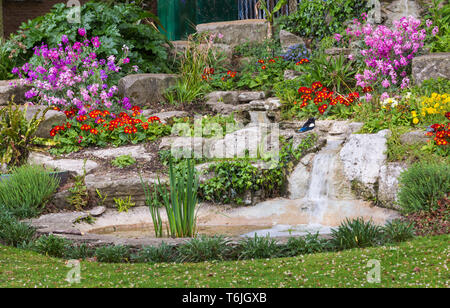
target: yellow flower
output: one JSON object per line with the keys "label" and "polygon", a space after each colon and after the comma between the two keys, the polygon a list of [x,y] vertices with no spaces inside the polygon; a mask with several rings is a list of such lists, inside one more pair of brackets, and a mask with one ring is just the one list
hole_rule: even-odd
{"label": "yellow flower", "polygon": [[414,117],[413,122],[414,126],[415,125],[419,123],[419,119],[416,117]]}

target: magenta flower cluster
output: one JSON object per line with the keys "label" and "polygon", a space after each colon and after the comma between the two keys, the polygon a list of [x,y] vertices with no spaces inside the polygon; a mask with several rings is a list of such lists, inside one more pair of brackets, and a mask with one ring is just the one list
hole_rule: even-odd
{"label": "magenta flower cluster", "polygon": [[[374,90],[377,86],[381,86],[384,93],[382,94],[383,98],[389,98],[388,89],[392,87],[399,87],[403,89],[409,86],[410,80],[407,75],[408,68],[413,58],[424,45],[424,42],[427,36],[427,29],[421,28],[421,21],[411,16],[409,16],[393,22],[393,29],[381,25],[376,27],[369,24],[362,24],[355,18],[352,27],[347,28],[346,33],[352,40],[362,40],[363,44],[363,48],[360,52],[363,60],[366,66],[362,74],[355,74],[357,85],[363,88],[371,86]],[[431,32],[434,36],[438,30],[435,26]],[[430,28],[433,24],[427,20],[426,27]]]}
{"label": "magenta flower cluster", "polygon": [[66,110],[76,107],[81,115],[85,114],[94,109],[101,108],[121,107],[127,109],[132,108],[128,98],[118,99],[118,89],[115,85],[109,86],[107,82],[111,75],[121,71],[121,64],[129,62],[126,52],[123,58],[116,61],[116,57],[112,55],[106,59],[98,59],[96,51],[101,45],[99,38],[95,36],[91,39],[86,38],[86,29],[79,29],[78,34],[82,39],[71,44],[66,34],[62,36],[60,44],[55,48],[50,48],[46,45],[34,48],[35,61],[31,64],[26,62],[22,67],[13,69],[12,73],[18,75],[20,79],[19,83],[32,87],[24,94],[30,104],[37,103],[56,107]]}

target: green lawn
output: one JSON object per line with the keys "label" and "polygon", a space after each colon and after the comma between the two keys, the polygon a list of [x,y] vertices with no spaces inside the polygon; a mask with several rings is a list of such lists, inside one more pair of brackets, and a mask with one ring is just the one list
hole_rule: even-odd
{"label": "green lawn", "polygon": [[[222,262],[209,262],[193,264],[102,264],[94,262],[81,262],[81,283],[71,285],[75,287],[278,287],[441,287],[448,288],[450,275],[448,269],[450,235],[436,237],[418,238],[410,242],[403,243],[398,246],[351,250],[335,253],[327,253],[280,259]],[[64,279],[69,270],[66,266],[64,260],[50,258],[31,252],[0,246],[0,287],[71,287]],[[381,261],[381,283],[367,283],[367,272],[371,269],[366,265],[371,258]]]}

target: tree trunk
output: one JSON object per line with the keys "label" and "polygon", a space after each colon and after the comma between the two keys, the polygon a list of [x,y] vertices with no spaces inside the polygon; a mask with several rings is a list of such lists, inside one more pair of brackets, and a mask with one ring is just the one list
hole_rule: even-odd
{"label": "tree trunk", "polygon": [[3,6],[3,0],[0,0],[0,39],[3,39],[4,35],[3,16],[3,9],[2,4]]}

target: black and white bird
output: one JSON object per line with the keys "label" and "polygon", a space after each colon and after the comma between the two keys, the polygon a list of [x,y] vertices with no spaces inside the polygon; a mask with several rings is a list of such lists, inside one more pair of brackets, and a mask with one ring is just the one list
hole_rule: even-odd
{"label": "black and white bird", "polygon": [[315,118],[313,117],[311,118],[309,118],[305,123],[299,130],[301,133],[309,131],[314,129],[315,127]]}

